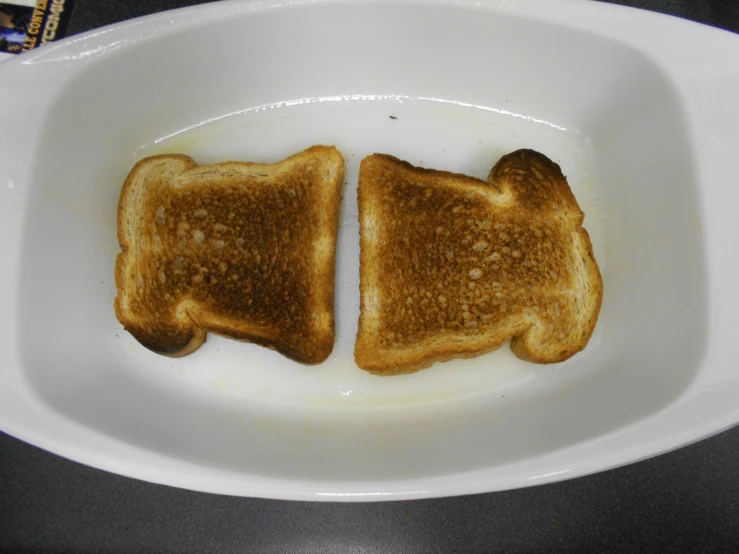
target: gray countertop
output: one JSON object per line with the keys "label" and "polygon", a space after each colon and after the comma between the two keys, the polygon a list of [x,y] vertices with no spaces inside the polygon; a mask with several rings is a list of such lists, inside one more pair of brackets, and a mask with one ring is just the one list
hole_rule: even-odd
{"label": "gray countertop", "polygon": [[[52,455],[0,433],[0,551],[19,552],[388,552],[739,552],[739,427],[715,437],[656,458],[589,477],[522,490],[452,498],[402,502],[346,504],[291,502],[218,496],[175,489],[108,474]],[[152,12],[199,3],[195,0],[77,0],[69,30],[70,34]],[[626,0],[614,2],[679,16],[739,32],[739,2],[732,0]]]}

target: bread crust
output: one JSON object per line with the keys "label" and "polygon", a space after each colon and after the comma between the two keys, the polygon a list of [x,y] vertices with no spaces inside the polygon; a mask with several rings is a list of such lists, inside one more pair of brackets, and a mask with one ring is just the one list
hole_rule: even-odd
{"label": "bread crust", "polygon": [[603,283],[587,231],[582,226],[584,215],[558,165],[534,150],[519,150],[506,155],[492,168],[487,182],[458,174],[415,167],[390,155],[374,154],[361,162],[358,191],[360,227],[360,316],[354,359],[360,368],[379,375],[411,373],[449,359],[475,357],[499,348],[511,338],[511,349],[518,358],[538,363],[562,362],[586,347],[596,325],[602,301]]}
{"label": "bread crust", "polygon": [[334,307],[335,260],[344,159],[335,147],[315,146],[274,164],[232,161],[203,167],[185,155],[164,155],[145,158],[133,167],[122,188],[118,208],[118,237],[121,251],[116,260],[115,276],[118,295],[113,303],[118,320],[144,347],[163,355],[177,358],[194,352],[205,342],[207,332],[271,348],[296,361],[313,365],[326,359],[332,350],[335,336]]}

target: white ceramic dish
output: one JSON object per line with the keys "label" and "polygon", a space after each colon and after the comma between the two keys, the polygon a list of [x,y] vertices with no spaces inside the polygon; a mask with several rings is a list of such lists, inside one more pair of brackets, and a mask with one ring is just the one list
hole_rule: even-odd
{"label": "white ceramic dish", "polygon": [[[634,461],[705,437],[739,422],[739,219],[735,214],[739,165],[739,36],[671,18],[587,1],[226,2],[157,15],[84,34],[18,57],[0,66],[0,222],[3,271],[0,275],[0,429],[24,440],[80,462],[141,479],[210,492],[296,499],[397,499],[490,491],[555,481]],[[483,176],[503,153],[526,145],[560,162],[583,208],[604,276],[605,296],[597,333],[586,351],[560,366],[539,367],[518,362],[506,348],[475,360],[450,362],[410,376],[379,379],[357,369],[351,357],[358,309],[358,245],[355,194],[358,160],[372,151],[388,152],[423,165]],[[116,204],[122,180],[136,159],[153,152],[182,151],[205,163],[227,159],[276,160],[315,143],[337,144],[348,161],[337,274],[338,342],[328,363],[307,369],[259,347],[214,338],[187,359],[169,360],[146,351],[121,329],[113,314]]]}

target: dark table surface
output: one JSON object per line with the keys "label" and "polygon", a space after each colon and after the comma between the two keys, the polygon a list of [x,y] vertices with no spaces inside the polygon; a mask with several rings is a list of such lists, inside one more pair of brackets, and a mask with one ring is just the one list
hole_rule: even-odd
{"label": "dark table surface", "polygon": [[[453,498],[402,502],[347,504],[292,502],[218,496],[175,489],[108,474],[52,455],[0,433],[0,551],[21,552],[400,552],[739,552],[739,427],[718,436],[653,459],[589,477],[529,489]],[[195,0],[77,0],[68,33],[75,33],[144,14],[199,3]],[[666,13],[739,32],[739,0],[624,0],[613,2]]]}

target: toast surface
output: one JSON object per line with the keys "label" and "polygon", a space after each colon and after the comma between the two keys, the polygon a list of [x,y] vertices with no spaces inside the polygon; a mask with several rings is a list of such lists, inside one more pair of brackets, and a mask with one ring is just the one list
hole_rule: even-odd
{"label": "toast surface", "polygon": [[114,303],[118,320],[142,345],[159,354],[175,357],[188,355],[205,342],[207,331],[271,348],[298,362],[313,364],[326,360],[334,345],[334,289],[335,257],[344,162],[337,148],[315,146],[275,164],[228,162],[202,167],[185,155],[162,155],[143,159],[132,169],[123,186],[118,207],[118,237],[122,252],[117,257],[115,275],[118,294]]}
{"label": "toast surface", "polygon": [[361,162],[358,191],[360,227],[360,281],[361,307],[355,354],[356,364],[369,372],[388,375],[413,372],[439,361],[462,357],[472,357],[497,349],[511,338],[511,348],[519,358],[540,363],[560,363],[585,348],[596,325],[603,294],[602,281],[587,231],[582,227],[584,217],[558,165],[533,150],[519,150],[501,158],[489,174],[488,182],[457,174],[415,167],[390,155],[374,154]]}

